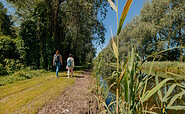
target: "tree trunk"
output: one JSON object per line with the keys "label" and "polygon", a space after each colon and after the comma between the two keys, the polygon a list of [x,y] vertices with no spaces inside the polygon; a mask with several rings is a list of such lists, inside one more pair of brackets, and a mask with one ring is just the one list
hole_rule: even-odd
{"label": "tree trunk", "polygon": [[61,41],[59,32],[60,30],[59,29],[58,16],[59,12],[60,4],[66,0],[54,0],[53,8],[54,12],[54,36],[56,43],[57,46],[56,46],[60,51],[61,45]]}

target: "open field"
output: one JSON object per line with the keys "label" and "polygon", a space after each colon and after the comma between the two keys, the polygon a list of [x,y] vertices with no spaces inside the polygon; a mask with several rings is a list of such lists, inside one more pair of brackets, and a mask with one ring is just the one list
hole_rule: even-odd
{"label": "open field", "polygon": [[[46,75],[31,78],[31,79],[20,81],[17,82],[12,84],[8,84],[4,86],[0,86],[0,114],[19,113],[34,113],[46,103],[52,100],[57,98],[64,89],[68,86],[74,84],[74,78],[69,78],[68,80],[66,72],[63,72],[59,73],[59,78],[57,78],[56,79],[54,71],[49,73],[44,74]],[[77,75],[77,73],[73,75]]]}

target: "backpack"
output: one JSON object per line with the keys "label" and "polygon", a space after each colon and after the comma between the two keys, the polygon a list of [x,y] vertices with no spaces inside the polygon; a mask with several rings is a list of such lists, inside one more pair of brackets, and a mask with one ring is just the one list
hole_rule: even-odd
{"label": "backpack", "polygon": [[54,62],[57,63],[59,62],[60,58],[60,54],[56,55],[54,55]]}
{"label": "backpack", "polygon": [[70,67],[71,65],[71,60],[69,59],[67,63],[67,66]]}

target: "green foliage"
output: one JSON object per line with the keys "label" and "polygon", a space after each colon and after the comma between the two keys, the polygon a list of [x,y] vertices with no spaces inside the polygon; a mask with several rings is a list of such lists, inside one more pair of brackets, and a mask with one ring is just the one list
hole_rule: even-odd
{"label": "green foliage", "polygon": [[[174,78],[172,78],[160,79],[159,81],[157,75],[156,78],[153,82],[153,76],[149,75],[145,75],[145,74],[140,71],[142,71],[141,62],[139,62],[139,58],[136,53],[132,50],[131,54],[125,62],[125,63],[120,66],[122,70],[118,72],[119,76],[118,80],[113,80],[109,86],[108,90],[103,90],[100,88],[97,90],[102,92],[99,93],[105,93],[108,91],[115,92],[115,86],[116,84],[119,88],[119,113],[138,113],[140,112],[155,113],[156,110],[153,110],[153,105],[156,103],[151,99],[155,98],[158,103],[157,107],[159,108],[158,112],[160,112],[163,114],[169,112],[173,110],[184,110],[185,106],[180,104],[184,102],[178,102],[178,98],[182,98],[184,94],[184,90],[185,86],[181,83],[177,83]],[[100,79],[97,77],[101,77],[104,71],[104,69],[100,69],[103,64],[102,60],[104,60],[100,57],[98,57],[95,66],[94,72],[98,82],[99,84]],[[112,113],[116,113],[115,102],[116,101],[114,101],[107,106],[104,106],[107,108],[107,112]],[[147,63],[147,62],[143,65],[148,64],[147,68],[148,68],[152,69],[156,67],[156,62],[151,63],[153,62]],[[116,68],[115,71],[106,79],[106,83],[108,79],[109,80],[116,79]],[[183,64],[176,63],[175,67],[180,67],[184,65]],[[166,64],[162,63],[160,64],[165,66]],[[112,110],[111,107],[115,107]],[[176,66],[177,64],[179,64],[179,66]],[[146,70],[150,71],[149,69]],[[100,60],[98,59],[101,58]]]}
{"label": "green foliage", "polygon": [[16,48],[14,40],[7,36],[0,36],[0,48],[1,58],[0,62],[4,61],[3,60],[3,59],[8,58],[16,58],[14,59],[18,58],[18,54]]}
{"label": "green foliage", "polygon": [[18,60],[10,59],[6,59],[4,60],[6,71],[7,71],[9,75],[10,74],[14,73],[14,72],[24,68],[24,65]]}
{"label": "green foliage", "polygon": [[4,68],[2,64],[0,64],[0,76],[3,76],[8,74],[8,73],[5,68]]}
{"label": "green foliage", "polygon": [[13,22],[11,18],[11,15],[7,15],[7,10],[8,9],[4,8],[4,6],[2,2],[0,2],[0,37],[3,33],[3,35],[9,35],[15,37],[15,31],[13,29]]}
{"label": "green foliage", "polygon": [[[105,17],[106,13],[106,8],[107,4],[106,0],[98,1],[83,1],[85,0],[79,1],[73,0],[69,1],[61,0],[41,0],[23,1],[25,2],[20,1],[7,0],[10,5],[14,6],[16,14],[14,17],[18,17],[17,19],[21,22],[20,31],[20,36],[24,42],[23,49],[25,49],[25,62],[27,66],[33,66],[36,68],[52,69],[52,59],[56,49],[60,51],[64,60],[68,58],[69,53],[72,53],[75,59],[75,64],[80,65],[90,63],[94,57],[96,52],[94,47],[93,42],[96,42],[100,44],[104,43],[105,37],[105,29],[102,21]],[[97,18],[98,14],[102,15],[102,18],[100,19]]]}
{"label": "green foliage", "polygon": [[39,62],[40,58],[39,47],[39,42],[36,33],[36,24],[35,22],[31,20],[28,20],[24,22],[24,24],[23,22],[21,26],[20,35],[21,37],[24,42],[24,45],[22,46],[24,49],[25,53],[25,57],[26,65],[30,66],[33,65],[38,68],[39,68],[40,64],[40,60]]}
{"label": "green foliage", "polygon": [[[171,4],[173,9],[173,4],[182,4],[174,1],[152,0],[151,3],[148,0],[141,11],[141,17],[137,17],[132,20],[123,30],[117,38],[117,48],[113,38],[112,43],[110,42],[106,49],[105,49],[100,53],[103,58],[109,58],[107,59],[101,59],[101,65],[99,61],[97,63],[98,67],[95,67],[95,73],[97,77],[105,76],[112,80],[112,84],[109,84],[111,89],[115,85],[117,86],[113,89],[116,95],[116,101],[114,101],[107,106],[104,102],[104,104],[108,113],[124,113],[128,114],[135,113],[155,113],[153,109],[155,105],[152,103],[153,106],[147,105],[150,104],[148,100],[153,98],[158,92],[158,96],[156,99],[158,105],[159,111],[163,114],[167,113],[167,110],[184,110],[185,106],[180,104],[175,104],[172,106],[175,101],[180,97],[180,100],[184,94],[184,85],[176,83],[179,87],[176,93],[173,93],[170,97],[169,95],[175,87],[174,86],[175,83],[173,78],[167,78],[159,82],[158,78],[156,78],[156,85],[149,87],[153,78],[151,74],[154,65],[154,61],[156,57],[150,57],[151,61],[153,58],[153,62],[150,65],[147,70],[149,71],[149,75],[145,75],[140,68],[142,68],[139,61],[140,57],[144,59],[146,57],[157,51],[162,50],[166,48],[166,44],[162,41],[162,37],[165,37],[162,33],[162,23],[160,23],[161,18],[169,13],[167,10]],[[180,60],[182,57],[182,36],[181,26],[177,26],[180,28],[177,36],[176,37],[180,38],[178,41],[175,39],[180,49]],[[112,60],[113,56],[107,54],[111,52],[116,56],[117,60],[117,66],[115,60],[116,59]],[[112,67],[116,70],[113,70],[111,75],[107,74],[110,72],[109,67]],[[166,93],[168,87],[167,84],[172,84],[170,90]],[[109,109],[110,104],[115,106],[111,112]],[[136,53],[132,47],[135,47],[138,53],[140,51],[140,56]],[[118,52],[119,54],[123,53],[123,57],[118,57]],[[160,56],[157,55],[157,59],[161,59]],[[165,90],[162,95],[161,89]],[[159,101],[162,104],[159,107]],[[131,3],[131,0],[126,1]],[[178,91],[179,88],[183,91]],[[118,49],[123,48],[122,51]],[[120,60],[124,62],[119,63]],[[165,45],[161,45],[162,42]],[[175,47],[173,44],[171,47]],[[103,68],[100,70],[101,66]],[[113,51],[111,48],[112,45]],[[118,24],[122,24],[122,22]],[[118,32],[119,35],[119,29]]]}
{"label": "green foliage", "polygon": [[[6,73],[4,74],[4,73],[2,75],[5,74],[4,75],[6,74],[9,73],[11,74],[12,73],[15,71],[16,71],[24,67],[24,62],[23,64],[24,57],[24,53],[23,49],[19,48],[21,47],[21,40],[18,39],[20,38],[12,39],[10,37],[6,36],[0,36],[0,54],[1,52],[0,62],[6,70]],[[5,72],[3,70],[1,71]]]}
{"label": "green foliage", "polygon": [[17,71],[13,74],[8,76],[2,77],[0,77],[0,86],[2,86],[10,83],[14,83],[21,80],[30,79],[33,77],[40,76],[44,75],[46,72],[45,70],[30,70],[29,68],[25,68],[27,69],[24,69]]}
{"label": "green foliage", "polygon": [[175,79],[178,80],[184,80],[185,78],[184,79],[185,73],[185,66],[184,68],[185,64],[182,62],[169,62],[171,61],[160,62],[154,61],[156,62],[144,62],[146,63],[142,64],[141,69],[142,67],[142,72],[148,74],[149,68],[151,65],[152,63],[153,65],[151,72],[151,75],[154,75],[165,78],[170,78],[170,77]]}
{"label": "green foliage", "polygon": [[[50,72],[48,73],[44,73],[46,74],[37,77],[33,77],[32,79],[27,80],[23,80],[16,83],[10,84],[5,85],[0,87],[0,99],[1,97],[0,112],[1,114],[8,113],[14,113],[16,110],[16,113],[37,113],[40,108],[41,107],[46,103],[51,102],[51,100],[58,98],[59,95],[64,91],[66,87],[71,86],[74,84],[75,80],[74,78],[69,78],[71,79],[65,78],[66,74],[66,72],[63,72],[58,75],[62,76],[59,78],[55,78],[55,74],[54,72]],[[30,105],[27,104],[31,104],[31,109],[30,106]]]}
{"label": "green foliage", "polygon": [[[142,59],[146,58],[148,55],[152,55],[153,53],[172,48],[177,47],[175,49],[167,51],[156,56],[156,60],[164,61],[167,60],[171,61],[178,60],[182,61],[184,49],[181,48],[184,46],[185,39],[184,41],[184,24],[183,26],[184,21],[183,12],[185,9],[185,7],[181,4],[185,4],[185,2],[183,1],[165,0],[151,0],[151,3],[150,1],[146,1],[141,11],[140,15],[137,16],[130,21],[122,30],[119,36],[119,53],[123,56],[119,59],[124,60],[127,56],[127,52],[131,50],[132,47],[135,47],[139,55]],[[111,41],[108,46],[104,50],[106,50],[105,54],[106,53],[111,53],[111,49],[110,48],[112,44],[111,45]],[[148,59],[152,61],[153,58]],[[114,61],[109,61],[110,63]],[[101,52],[103,53],[105,52],[103,51]],[[111,56],[108,57],[111,58]]]}

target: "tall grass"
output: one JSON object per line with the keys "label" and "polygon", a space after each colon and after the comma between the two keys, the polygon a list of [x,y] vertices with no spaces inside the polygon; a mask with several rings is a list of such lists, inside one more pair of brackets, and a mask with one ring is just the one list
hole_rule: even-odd
{"label": "tall grass", "polygon": [[4,86],[0,86],[0,114],[5,114],[18,113],[23,114],[36,113],[38,109],[42,107],[44,104],[49,102],[54,99],[56,99],[67,86],[74,84],[74,79],[72,78],[68,79],[67,76],[66,72],[59,73],[60,78],[55,78],[55,73],[53,72],[49,72],[51,73],[47,73],[43,76],[40,76],[34,77],[28,80],[23,80],[12,84],[8,84]]}
{"label": "tall grass", "polygon": [[153,65],[152,71],[151,73],[152,75],[156,75],[160,77],[165,78],[171,77],[177,80],[185,80],[185,63],[181,62],[177,62],[165,61],[161,62],[157,61],[153,62],[155,63],[151,62],[146,62],[142,64],[142,72],[146,73],[147,74],[148,74],[149,68],[151,65],[152,63]]}
{"label": "tall grass", "polygon": [[[154,77],[154,76],[150,75],[154,65],[154,60],[149,67],[149,71],[148,75],[143,74],[141,71],[141,67],[140,67],[142,62],[140,62],[138,55],[133,49],[129,53],[127,58],[124,62],[123,64],[120,64],[118,47],[119,41],[118,36],[122,27],[125,18],[132,2],[132,0],[127,0],[127,2],[123,10],[123,11],[119,24],[117,31],[117,46],[112,37],[112,44],[113,52],[117,61],[117,70],[113,72],[111,78],[115,78],[116,80],[110,86],[107,91],[111,89],[114,85],[116,88],[116,100],[109,104],[108,107],[103,101],[102,103],[105,107],[107,112],[110,113],[117,113],[115,114],[122,113],[128,114],[137,113],[155,113],[153,109],[158,108],[161,113],[163,114],[167,113],[167,110],[184,110],[185,106],[183,105],[179,106],[178,104],[174,104],[174,103],[179,97],[182,98],[185,93],[185,85],[180,84],[176,83],[175,79],[173,78],[167,78],[163,80],[159,81],[157,76],[155,79],[155,83],[152,87],[148,88],[150,82]],[[98,79],[98,81],[100,81],[101,73],[104,69],[100,69],[101,63],[101,55],[96,58],[98,59],[95,66],[94,72]],[[148,100],[153,99],[151,98],[156,97],[158,105],[148,106]],[[117,8],[111,0],[108,0],[112,8],[116,11],[117,15],[117,23],[118,21],[118,8],[118,0],[117,1]],[[178,88],[179,90],[177,93],[173,93],[174,88]],[[99,86],[98,91],[102,90],[102,86],[101,84],[97,85]],[[164,92],[161,90],[165,90]],[[183,104],[183,102],[180,103]],[[160,103],[161,105],[158,104]]]}

